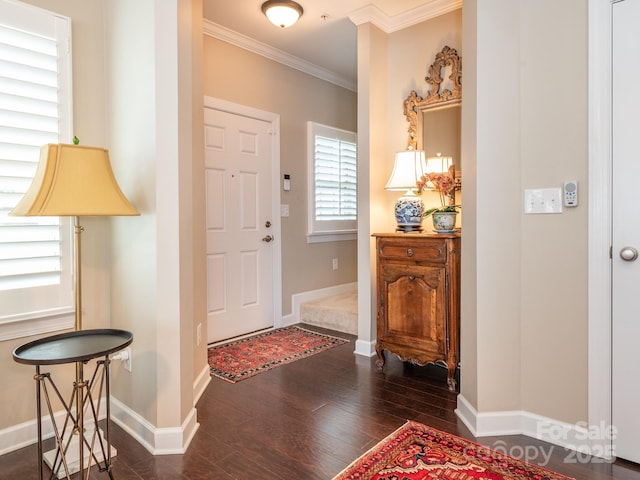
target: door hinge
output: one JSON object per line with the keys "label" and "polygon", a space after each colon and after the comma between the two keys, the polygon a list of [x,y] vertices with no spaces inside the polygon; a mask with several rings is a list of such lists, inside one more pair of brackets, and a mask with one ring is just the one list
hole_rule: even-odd
{"label": "door hinge", "polygon": [[268,130],[268,134],[272,136],[275,136],[277,133],[275,129],[271,128]]}
{"label": "door hinge", "polygon": [[610,246],[609,251],[609,258],[612,259],[613,253],[613,248],[614,247]]}

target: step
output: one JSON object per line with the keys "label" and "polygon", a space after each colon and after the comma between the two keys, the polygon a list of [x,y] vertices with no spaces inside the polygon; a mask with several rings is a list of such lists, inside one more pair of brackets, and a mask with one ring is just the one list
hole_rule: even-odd
{"label": "step", "polygon": [[300,305],[300,322],[345,333],[357,335],[358,310],[357,305],[357,292],[354,291],[335,295],[311,301],[305,302]]}

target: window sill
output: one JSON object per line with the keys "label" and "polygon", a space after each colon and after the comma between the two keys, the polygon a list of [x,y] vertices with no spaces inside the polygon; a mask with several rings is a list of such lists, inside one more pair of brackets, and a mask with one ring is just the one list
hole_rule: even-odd
{"label": "window sill", "polygon": [[344,231],[342,232],[319,232],[311,233],[307,234],[307,243],[314,243],[333,242],[340,241],[357,240],[357,233],[353,231]]}
{"label": "window sill", "polygon": [[17,316],[0,320],[0,341],[4,341],[69,329],[74,328],[75,322],[75,316],[73,311],[66,308],[40,312],[34,312],[31,317]]}

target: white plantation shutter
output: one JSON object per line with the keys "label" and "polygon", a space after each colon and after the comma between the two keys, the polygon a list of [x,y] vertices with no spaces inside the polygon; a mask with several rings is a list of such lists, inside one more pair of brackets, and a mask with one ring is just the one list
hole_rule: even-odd
{"label": "white plantation shutter", "polygon": [[345,220],[355,220],[357,211],[356,184],[356,147],[354,143],[341,140],[337,138],[328,138],[316,134],[315,139],[315,221]]}
{"label": "white plantation shutter", "polygon": [[[26,334],[44,332],[66,327],[70,318],[72,326],[73,297],[71,271],[71,241],[69,220],[56,217],[11,217],[7,215],[27,190],[35,173],[41,145],[69,140],[70,134],[70,20],[47,11],[11,0],[0,0],[0,328],[0,340]],[[34,318],[49,318],[47,322],[28,322],[16,329],[16,323]]]}
{"label": "white plantation shutter", "polygon": [[310,198],[309,203],[309,241],[331,241],[355,238],[357,214],[357,150],[355,133],[337,129],[308,121],[309,165],[310,176],[309,185]]}

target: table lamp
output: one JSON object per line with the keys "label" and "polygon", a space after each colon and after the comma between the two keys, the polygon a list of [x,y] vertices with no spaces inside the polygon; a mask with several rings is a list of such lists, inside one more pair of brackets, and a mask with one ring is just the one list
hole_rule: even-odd
{"label": "table lamp", "polygon": [[421,198],[413,192],[418,188],[418,183],[426,171],[425,151],[408,149],[397,153],[395,157],[394,167],[391,175],[385,187],[385,190],[397,190],[406,192],[396,201],[395,208],[395,213],[397,224],[397,231],[411,232],[412,231],[422,231],[421,225],[424,208]]}

